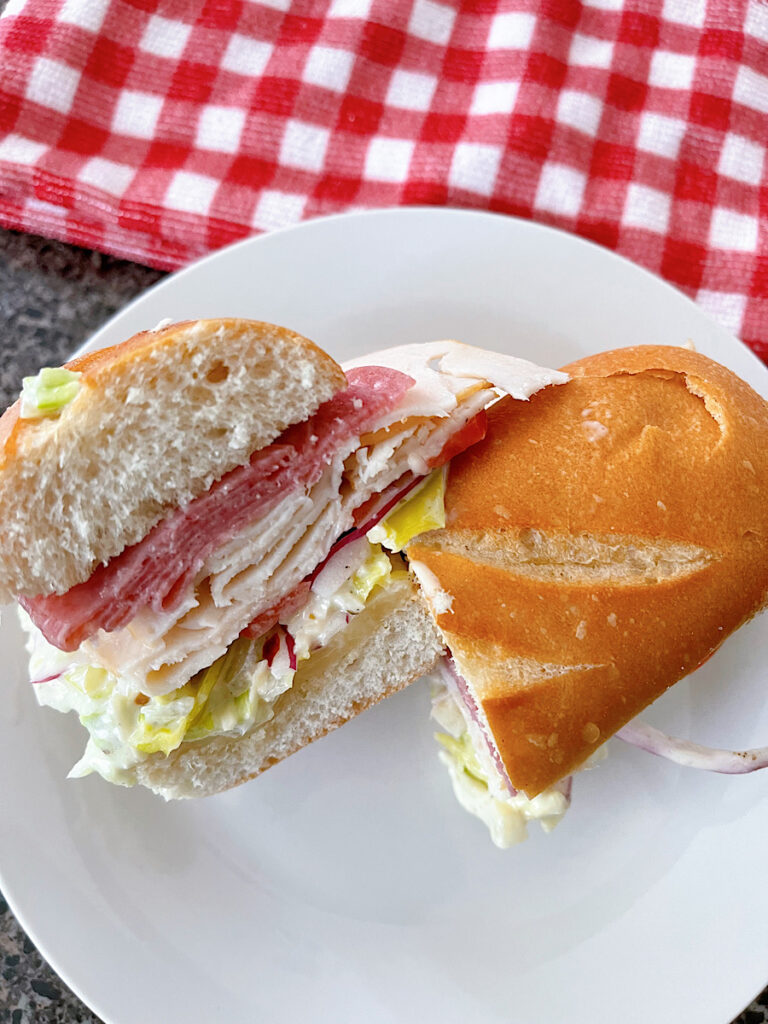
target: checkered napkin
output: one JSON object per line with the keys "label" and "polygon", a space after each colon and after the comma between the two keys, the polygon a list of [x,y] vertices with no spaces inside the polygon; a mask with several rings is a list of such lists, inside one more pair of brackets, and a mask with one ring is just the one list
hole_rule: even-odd
{"label": "checkered napkin", "polygon": [[763,0],[251,0],[9,0],[0,23],[0,223],[100,249],[169,269],[244,236],[335,211],[403,204],[443,204],[489,208],[557,225],[614,249],[678,285],[768,360],[768,177],[764,160],[768,130],[768,4]]}

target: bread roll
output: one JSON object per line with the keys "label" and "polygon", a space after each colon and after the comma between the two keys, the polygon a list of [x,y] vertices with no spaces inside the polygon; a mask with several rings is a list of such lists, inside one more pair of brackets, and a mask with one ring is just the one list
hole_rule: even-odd
{"label": "bread roll", "polygon": [[248,320],[222,319],[185,322],[138,334],[121,345],[75,358],[65,366],[81,373],[79,393],[55,418],[21,419],[19,401],[0,418],[0,534],[3,538],[0,565],[0,603],[16,595],[62,593],[88,578],[96,567],[143,538],[168,512],[206,491],[214,481],[247,460],[254,451],[270,443],[290,424],[304,420],[347,383],[340,366],[310,341],[284,328]]}
{"label": "bread roll", "polygon": [[504,399],[490,410],[487,438],[451,463],[446,498],[446,529],[420,536],[407,551],[421,578],[430,580],[426,594],[441,632],[474,695],[514,787],[533,797],[580,766],[607,738],[711,654],[729,634],[757,612],[768,598],[768,404],[733,373],[702,355],[683,349],[649,346],[616,351],[583,359],[565,368],[572,378],[565,386],[543,390],[525,404]]}

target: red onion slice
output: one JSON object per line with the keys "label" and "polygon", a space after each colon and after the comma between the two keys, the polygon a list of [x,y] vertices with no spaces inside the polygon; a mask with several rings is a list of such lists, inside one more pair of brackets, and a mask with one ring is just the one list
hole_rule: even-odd
{"label": "red onion slice", "polygon": [[494,764],[500,776],[511,796],[515,796],[518,792],[513,786],[505,768],[499,752],[495,744],[491,738],[480,715],[478,705],[469,689],[467,682],[459,672],[450,652],[447,657],[442,658],[438,664],[438,670],[442,672],[450,688],[458,692],[461,700],[483,736]]}
{"label": "red onion slice", "polygon": [[661,730],[640,721],[632,721],[616,733],[617,737],[630,744],[655,755],[663,757],[683,766],[727,774],[742,774],[768,767],[768,747],[758,748],[741,751],[732,751],[708,747],[665,734]]}
{"label": "red onion slice", "polygon": [[64,670],[60,672],[40,679],[31,680],[31,685],[40,685],[54,680],[60,678],[64,674]]}

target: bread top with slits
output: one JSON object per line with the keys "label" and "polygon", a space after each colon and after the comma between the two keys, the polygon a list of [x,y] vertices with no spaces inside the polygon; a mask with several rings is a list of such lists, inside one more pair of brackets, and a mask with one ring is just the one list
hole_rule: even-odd
{"label": "bread top with slits", "polygon": [[768,404],[730,371],[699,354],[683,349],[649,346],[615,351],[584,359],[565,368],[572,377],[566,385],[538,392],[527,404],[504,399],[490,410],[487,438],[451,464],[446,495],[446,529],[423,535],[408,547],[409,558],[434,573],[432,602],[439,627],[484,712],[514,786],[532,797],[579,766],[602,743],[677,680],[691,671],[764,604],[768,595]]}
{"label": "bread top with slits", "polygon": [[79,392],[57,417],[22,419],[18,401],[0,418],[0,599],[63,592],[88,578],[96,567],[141,539],[172,510],[206,491],[212,483],[275,439],[287,426],[305,419],[348,383],[339,365],[306,338],[280,327],[245,319],[193,320],[138,334],[121,345],[78,357],[65,366],[81,373]]}

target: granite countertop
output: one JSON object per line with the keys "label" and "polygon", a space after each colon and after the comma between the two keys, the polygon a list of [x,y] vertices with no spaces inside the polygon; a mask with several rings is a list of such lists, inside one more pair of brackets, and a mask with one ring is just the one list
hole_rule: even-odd
{"label": "granite countertop", "polygon": [[[0,316],[5,327],[0,347],[0,407],[4,407],[17,396],[22,376],[36,372],[41,365],[55,365],[61,362],[116,311],[163,276],[159,272],[124,261],[60,243],[0,230]],[[99,1024],[99,1019],[87,1010],[51,970],[15,920],[0,893],[0,1024]],[[768,989],[733,1024],[768,1024]]]}

